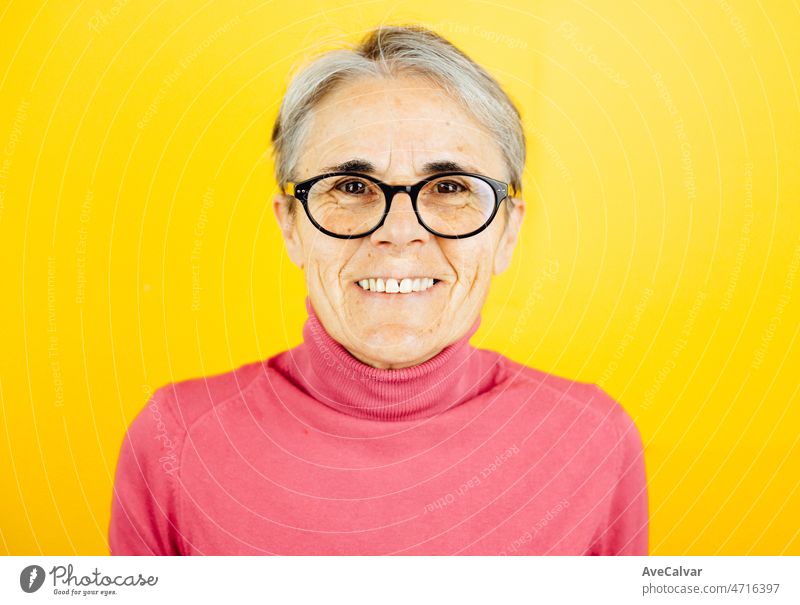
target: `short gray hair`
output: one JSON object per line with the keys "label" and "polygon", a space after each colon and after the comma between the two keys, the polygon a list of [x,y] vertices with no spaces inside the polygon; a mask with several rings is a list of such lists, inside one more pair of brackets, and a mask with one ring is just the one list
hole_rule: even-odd
{"label": "short gray hair", "polygon": [[443,37],[427,28],[415,25],[381,26],[372,30],[355,48],[328,51],[300,70],[290,81],[272,131],[272,141],[276,178],[282,191],[288,182],[296,179],[294,173],[311,120],[312,109],[336,86],[362,76],[384,77],[408,73],[423,76],[442,88],[463,105],[496,139],[507,164],[509,183],[520,192],[526,153],[526,143],[520,112],[498,83],[489,73]]}

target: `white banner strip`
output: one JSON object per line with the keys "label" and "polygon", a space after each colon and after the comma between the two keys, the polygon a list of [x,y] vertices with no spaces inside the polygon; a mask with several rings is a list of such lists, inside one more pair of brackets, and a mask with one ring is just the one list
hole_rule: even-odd
{"label": "white banner strip", "polygon": [[221,600],[226,603],[251,602],[287,604],[377,604],[442,603],[474,604],[538,603],[691,603],[800,604],[800,557],[364,557],[17,557],[0,557],[0,603],[188,603],[190,598],[205,603]]}

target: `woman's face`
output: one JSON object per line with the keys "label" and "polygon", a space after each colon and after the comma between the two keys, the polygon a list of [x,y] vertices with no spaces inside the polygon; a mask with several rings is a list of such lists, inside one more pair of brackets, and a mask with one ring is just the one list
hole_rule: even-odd
{"label": "woman's face", "polygon": [[[408,194],[397,193],[383,225],[369,236],[347,241],[325,235],[311,224],[298,201],[294,216],[289,211],[291,197],[276,195],[273,206],[292,261],[304,270],[310,301],[327,332],[361,362],[379,368],[400,368],[420,364],[466,333],[480,312],[486,298],[492,275],[502,272],[509,263],[525,209],[519,198],[510,215],[502,207],[489,227],[477,235],[461,240],[438,238],[418,224]],[[420,77],[407,76],[390,79],[363,78],[334,90],[314,109],[310,130],[295,173],[299,182],[347,162],[368,162],[374,169],[356,168],[391,184],[411,184],[447,168],[428,164],[455,163],[450,169],[474,172],[504,181],[509,177],[500,149],[490,134],[443,91]],[[366,291],[356,282],[369,277],[429,277],[440,281],[426,291],[407,293],[379,293]]]}

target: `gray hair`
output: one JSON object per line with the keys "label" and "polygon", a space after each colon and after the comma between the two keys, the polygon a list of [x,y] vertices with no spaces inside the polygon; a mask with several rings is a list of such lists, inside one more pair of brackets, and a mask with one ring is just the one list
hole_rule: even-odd
{"label": "gray hair", "polygon": [[287,182],[295,180],[294,173],[311,121],[312,110],[335,86],[363,76],[385,77],[406,73],[423,76],[443,89],[464,106],[496,139],[507,164],[509,183],[520,192],[526,153],[526,142],[520,114],[513,102],[489,73],[439,34],[418,25],[397,25],[374,28],[355,48],[328,51],[303,68],[290,81],[273,128],[271,137],[275,164],[276,178],[281,190],[285,190]]}

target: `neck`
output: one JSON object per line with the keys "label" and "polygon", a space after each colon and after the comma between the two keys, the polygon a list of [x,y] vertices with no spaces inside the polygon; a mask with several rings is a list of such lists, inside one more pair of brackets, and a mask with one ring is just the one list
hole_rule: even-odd
{"label": "neck", "polygon": [[487,353],[470,345],[469,340],[481,324],[479,315],[466,333],[420,364],[394,369],[373,367],[358,359],[328,334],[306,296],[308,316],[303,328],[304,342],[293,353],[296,377],[308,394],[325,404],[345,414],[378,420],[411,420],[435,415],[459,404],[486,389],[492,373],[487,371]]}

